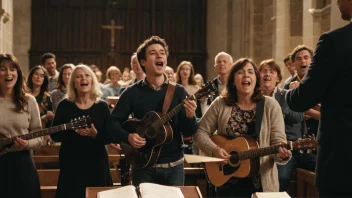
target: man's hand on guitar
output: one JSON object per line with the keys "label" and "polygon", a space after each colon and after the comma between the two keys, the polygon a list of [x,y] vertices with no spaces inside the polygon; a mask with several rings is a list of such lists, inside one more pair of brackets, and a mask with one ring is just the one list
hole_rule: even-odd
{"label": "man's hand on guitar", "polygon": [[214,158],[215,157],[224,159],[228,159],[230,156],[226,151],[218,146],[214,148],[212,152]]}
{"label": "man's hand on guitar", "polygon": [[135,133],[131,133],[133,134],[129,134],[128,139],[129,142],[131,146],[135,148],[139,148],[143,147],[146,143],[146,142],[145,138],[140,137],[139,134]]}
{"label": "man's hand on guitar", "polygon": [[187,118],[192,119],[195,115],[195,111],[197,107],[196,101],[195,100],[191,100],[187,99],[185,101],[184,107],[186,111],[186,116]]}

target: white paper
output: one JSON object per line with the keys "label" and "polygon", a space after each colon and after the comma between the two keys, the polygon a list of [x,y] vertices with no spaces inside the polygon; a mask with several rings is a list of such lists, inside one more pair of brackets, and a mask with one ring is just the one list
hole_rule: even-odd
{"label": "white paper", "polygon": [[211,157],[198,155],[194,155],[184,154],[185,161],[188,163],[195,163],[212,162],[219,162],[224,161],[224,159]]}
{"label": "white paper", "polygon": [[134,186],[130,185],[131,186],[126,186],[114,189],[103,191],[97,193],[97,198],[115,198],[119,197],[134,198],[138,198],[136,191]]}
{"label": "white paper", "polygon": [[169,197],[176,198],[184,198],[183,194],[180,188],[171,186],[166,186],[157,184],[149,183],[143,183],[139,185],[140,191],[142,198],[165,198]]}
{"label": "white paper", "polygon": [[290,198],[290,196],[285,192],[255,192],[257,193],[253,193],[252,198]]}

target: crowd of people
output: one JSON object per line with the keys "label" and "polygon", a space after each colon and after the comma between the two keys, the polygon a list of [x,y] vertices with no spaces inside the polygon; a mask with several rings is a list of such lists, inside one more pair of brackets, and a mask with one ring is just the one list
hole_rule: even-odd
{"label": "crowd of people", "polygon": [[[273,59],[262,60],[258,65],[249,58],[244,57],[234,61],[231,55],[225,52],[219,52],[214,59],[214,68],[217,74],[216,78],[212,80],[217,89],[211,98],[202,98],[195,100],[189,97],[197,92],[206,82],[202,76],[196,73],[193,63],[187,60],[181,61],[175,70],[167,64],[169,49],[165,40],[157,36],[153,36],[145,40],[131,56],[131,65],[122,72],[118,66],[111,66],[107,69],[105,77],[98,66],[80,63],[76,65],[69,63],[62,65],[58,71],[56,67],[56,56],[52,53],[43,53],[40,65],[32,67],[27,78],[23,75],[20,64],[12,54],[0,54],[0,92],[1,114],[0,125],[1,131],[10,137],[16,137],[8,149],[8,153],[0,156],[0,169],[4,170],[0,178],[0,195],[7,197],[40,197],[40,186],[36,169],[31,158],[31,150],[46,144],[56,143],[60,144],[60,172],[56,195],[60,197],[85,197],[85,188],[89,186],[112,186],[106,145],[113,145],[117,149],[121,148],[115,145],[124,142],[135,148],[141,148],[147,144],[147,138],[137,133],[130,133],[122,124],[130,118],[142,119],[148,112],[164,112],[163,105],[170,89],[174,93],[170,103],[169,110],[182,103],[184,108],[175,114],[169,122],[173,135],[172,140],[163,146],[155,164],[144,168],[132,167],[132,184],[136,186],[144,182],[149,182],[174,186],[184,186],[184,137],[192,137],[194,154],[211,156],[224,159],[224,163],[232,157],[221,145],[216,145],[210,137],[215,134],[229,138],[250,137],[258,142],[260,148],[298,140],[310,136],[318,136],[318,149],[314,152],[302,152],[279,147],[276,154],[260,157],[259,174],[241,179],[231,179],[221,186],[215,188],[216,197],[249,197],[255,192],[268,192],[287,191],[292,173],[297,167],[312,171],[317,171],[316,183],[321,197],[343,197],[348,195],[348,184],[338,177],[344,175],[348,178],[352,176],[348,165],[352,158],[342,152],[347,150],[351,127],[351,104],[350,100],[339,97],[338,93],[344,93],[349,85],[351,41],[352,24],[344,27],[322,35],[314,52],[306,46],[298,45],[283,61],[291,76],[284,80],[278,61]],[[47,128],[69,123],[72,119],[89,115],[93,122],[89,127],[75,130],[61,131],[48,136],[25,140],[16,136],[30,133],[42,128]],[[337,0],[344,20],[350,20],[352,15],[352,2],[347,0]],[[120,97],[112,104],[107,98]]]}

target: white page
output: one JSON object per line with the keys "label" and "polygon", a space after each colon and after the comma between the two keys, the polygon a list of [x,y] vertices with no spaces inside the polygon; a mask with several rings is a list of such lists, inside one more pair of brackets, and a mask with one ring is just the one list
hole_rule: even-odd
{"label": "white page", "polygon": [[138,198],[136,191],[134,186],[130,185],[131,186],[126,186],[114,189],[98,192],[97,197],[98,198],[116,198],[118,197]]}
{"label": "white page", "polygon": [[139,186],[142,198],[165,198],[169,197],[176,198],[184,198],[183,194],[180,188],[171,186],[168,186],[150,183],[143,183],[139,185]]}
{"label": "white page", "polygon": [[224,159],[211,157],[206,156],[196,155],[184,154],[185,161],[188,163],[195,163],[212,162],[220,162],[225,161]]}
{"label": "white page", "polygon": [[285,192],[257,192],[252,195],[252,198],[290,198],[290,196]]}

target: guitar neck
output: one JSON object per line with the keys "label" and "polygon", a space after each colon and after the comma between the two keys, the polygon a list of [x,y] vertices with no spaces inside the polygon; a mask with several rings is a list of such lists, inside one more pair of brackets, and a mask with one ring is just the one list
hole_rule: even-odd
{"label": "guitar neck", "polygon": [[288,144],[275,145],[267,147],[257,149],[253,150],[249,150],[241,152],[238,153],[240,161],[241,160],[251,159],[255,158],[262,157],[264,156],[278,153],[278,151],[279,147],[283,147],[287,149],[291,149],[291,142],[286,143]]}
{"label": "guitar neck", "polygon": [[9,144],[14,141],[16,137],[20,138],[24,140],[28,140],[43,136],[48,135],[55,133],[59,131],[65,130],[69,130],[72,129],[72,124],[70,123],[66,124],[64,124],[53,127],[52,127],[38,131],[30,133],[23,135],[13,137],[0,140],[0,144]]}
{"label": "guitar neck", "polygon": [[184,103],[184,101],[183,101],[167,113],[161,117],[161,125],[165,124],[167,122],[175,115],[181,110],[182,110]]}

